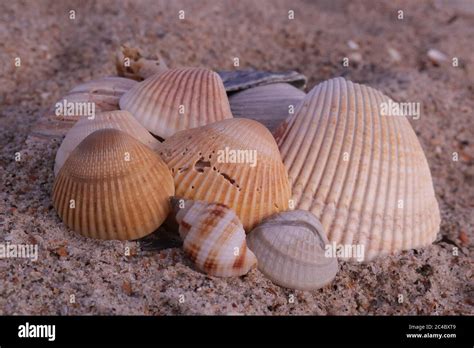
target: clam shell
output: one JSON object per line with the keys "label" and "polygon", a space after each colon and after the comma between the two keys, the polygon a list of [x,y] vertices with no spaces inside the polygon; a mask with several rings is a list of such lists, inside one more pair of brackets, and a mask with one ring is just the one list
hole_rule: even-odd
{"label": "clam shell", "polygon": [[266,126],[272,132],[276,127],[296,110],[297,106],[304,97],[305,93],[291,85],[286,83],[276,83],[252,88],[233,94],[229,99],[232,113],[234,117],[238,117],[249,118],[260,122]]}
{"label": "clam shell", "polygon": [[169,70],[163,73],[157,74],[140,83],[124,94],[120,100],[120,108],[131,112],[143,126],[156,135],[166,139],[178,131],[201,126],[232,117],[228,100],[221,80],[217,74],[211,70],[199,68],[183,68]]}
{"label": "clam shell", "polygon": [[94,119],[84,118],[78,121],[67,133],[56,154],[54,170],[55,177],[70,154],[82,140],[92,133],[99,129],[110,128],[121,130],[132,136],[154,150],[158,150],[160,143],[142,126],[138,122],[129,112],[117,110],[98,114]]}
{"label": "clam shell", "polygon": [[298,88],[303,89],[305,88],[307,80],[305,76],[295,71],[276,72],[251,70],[233,70],[231,71],[218,71],[227,92],[233,92],[243,90],[254,87],[264,85],[276,83],[288,83]]}
{"label": "clam shell", "polygon": [[174,195],[173,179],[162,159],[149,148],[128,134],[115,129],[101,129],[87,136],[74,150],[64,164],[55,180],[53,190],[53,204],[59,216],[73,230],[87,237],[102,239],[136,239],[151,233],[160,226],[170,212],[169,198]]}
{"label": "clam shell", "polygon": [[329,242],[318,219],[312,213],[302,210],[297,210],[279,213],[267,219],[253,230],[248,236],[248,245],[257,257],[259,270],[275,283],[284,287],[302,290],[312,290],[320,288],[333,280],[338,270],[337,258],[333,256],[326,257],[325,249]]}
{"label": "clam shell", "polygon": [[289,200],[291,193],[286,171],[281,159],[279,151],[275,141],[270,132],[262,125],[255,121],[247,119],[230,119],[197,128],[180,132],[163,142],[160,154],[168,165],[174,178],[177,195],[184,198],[224,204],[234,210],[241,221],[245,229],[249,230],[267,216],[288,209]]}
{"label": "clam shell", "polygon": [[275,133],[292,186],[293,199],[297,208],[311,211],[320,219],[330,241],[339,244],[359,244],[365,246],[365,258],[369,260],[379,255],[427,245],[434,241],[439,228],[440,218],[438,206],[434,193],[432,180],[428,164],[420,144],[406,117],[381,115],[382,103],[389,103],[389,98],[375,89],[338,78],[318,84],[305,98],[294,115],[287,120]]}
{"label": "clam shell", "polygon": [[257,260],[252,252],[247,248],[245,232],[241,223],[233,211],[225,205],[200,201],[174,199],[172,205],[177,212],[176,219],[179,225],[179,232],[183,242],[183,248],[188,257],[194,262],[198,269],[212,276],[228,277],[245,275],[251,269],[255,267]]}
{"label": "clam shell", "polygon": [[101,112],[111,111],[119,109],[119,102],[120,98],[123,94],[134,86],[137,82],[132,80],[119,77],[106,77],[100,79],[89,81],[76,86],[72,89],[64,96],[57,101],[49,110],[49,116],[51,119],[65,121],[76,122],[81,119],[88,118],[88,115],[78,113],[68,114],[62,113],[56,114],[57,108],[57,104],[68,105],[73,104],[76,106],[82,106],[82,110],[88,110],[90,102],[94,104],[94,116]]}

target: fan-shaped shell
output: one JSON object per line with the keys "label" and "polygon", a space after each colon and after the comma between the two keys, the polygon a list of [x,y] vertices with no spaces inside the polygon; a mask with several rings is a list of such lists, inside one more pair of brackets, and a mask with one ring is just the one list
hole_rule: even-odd
{"label": "fan-shaped shell", "polygon": [[213,71],[201,68],[179,68],[157,74],[139,83],[129,91],[123,95],[120,101],[120,108],[131,112],[143,126],[156,135],[166,139],[178,131],[201,126],[232,117],[226,93],[220,77]]}
{"label": "fan-shaped shell", "polygon": [[319,83],[305,98],[294,115],[275,133],[292,186],[293,198],[297,208],[311,211],[320,219],[330,241],[340,244],[359,244],[365,246],[366,261],[376,256],[426,245],[434,241],[439,228],[440,217],[428,164],[418,140],[406,117],[381,115],[381,107],[389,103],[390,99],[375,89],[338,78]]}
{"label": "fan-shaped shell", "polygon": [[304,92],[287,83],[275,83],[273,84],[259,86],[242,91],[232,95],[229,99],[232,113],[234,117],[238,117],[249,118],[260,122],[265,125],[268,129],[272,131],[283,121],[295,111],[298,105],[305,95]]}
{"label": "fan-shaped shell", "polygon": [[200,201],[183,200],[175,199],[172,204],[176,212],[176,219],[179,225],[179,232],[182,239],[184,251],[200,270],[210,275],[222,277],[240,276],[245,274],[256,265],[257,261],[254,254],[247,248],[245,232],[241,223],[233,211],[225,205]]}
{"label": "fan-shaped shell", "polygon": [[259,270],[275,283],[284,287],[302,290],[312,290],[320,288],[333,280],[338,270],[337,258],[333,255],[327,256],[325,249],[329,243],[321,224],[312,213],[301,210],[297,210],[279,213],[267,219],[253,230],[248,236],[248,245],[257,257]]}
{"label": "fan-shaped shell", "polygon": [[64,164],[55,180],[53,190],[53,204],[59,216],[70,228],[84,236],[101,239],[137,239],[150,233],[160,226],[170,212],[169,198],[174,195],[173,179],[162,159],[149,148],[128,134],[115,129],[102,129],[90,134],[76,147]]}
{"label": "fan-shaped shell", "polygon": [[274,139],[269,131],[262,125],[255,121],[247,119],[230,119],[205,126],[180,132],[165,141],[160,154],[168,165],[174,177],[176,192],[177,196],[191,199],[224,204],[234,210],[241,221],[245,229],[249,230],[267,216],[288,209],[289,199],[291,194],[287,174]]}
{"label": "fan-shaped shell", "polygon": [[142,126],[138,122],[129,112],[117,110],[115,111],[105,112],[97,115],[92,119],[84,118],[78,121],[67,133],[56,154],[54,172],[56,176],[60,169],[70,154],[82,140],[92,133],[99,129],[110,128],[121,130],[132,136],[154,150],[158,150],[160,143]]}
{"label": "fan-shaped shell", "polygon": [[94,117],[101,112],[111,111],[119,109],[119,100],[122,95],[134,86],[137,82],[129,79],[118,77],[105,77],[99,79],[86,82],[76,86],[54,104],[49,111],[49,117],[56,120],[76,122],[81,119]]}

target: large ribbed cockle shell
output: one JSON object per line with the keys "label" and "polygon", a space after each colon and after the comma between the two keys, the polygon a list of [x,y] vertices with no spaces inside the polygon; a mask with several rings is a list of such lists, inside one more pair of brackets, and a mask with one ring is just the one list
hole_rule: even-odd
{"label": "large ribbed cockle shell", "polygon": [[123,240],[140,238],[156,230],[166,218],[170,211],[169,198],[174,195],[173,179],[166,165],[155,152],[128,134],[116,129],[101,129],[87,136],[73,151],[60,170],[55,180],[53,190],[53,204],[59,216],[73,230],[87,237],[102,239],[116,239]]}
{"label": "large ribbed cockle shell", "polygon": [[305,93],[292,85],[285,83],[276,83],[272,84],[254,87],[234,94],[229,98],[232,113],[234,117],[249,118],[261,122],[272,132],[276,127],[289,116],[294,113],[298,105],[304,97]]}
{"label": "large ribbed cockle shell", "polygon": [[132,136],[155,151],[160,147],[160,142],[156,139],[127,111],[116,110],[116,111],[105,112],[97,115],[92,119],[84,118],[80,120],[69,130],[61,144],[56,154],[54,170],[56,176],[72,151],[76,148],[78,144],[90,134],[100,129],[111,128],[120,130]]}
{"label": "large ribbed cockle shell", "polygon": [[285,165],[288,170],[295,204],[297,208],[311,211],[320,219],[330,241],[340,245],[364,246],[366,261],[382,254],[391,254],[401,250],[416,248],[433,243],[439,230],[440,216],[428,164],[421,146],[407,118],[383,113],[391,101],[388,97],[374,89],[338,77],[324,82],[313,88],[300,105],[295,115],[289,118],[275,133]]}
{"label": "large ribbed cockle shell", "polygon": [[99,79],[88,81],[74,87],[64,96],[57,101],[50,109],[48,114],[51,119],[75,122],[84,118],[92,119],[101,112],[111,111],[119,109],[119,101],[121,96],[138,83],[132,80],[120,77],[105,77]]}
{"label": "large ribbed cockle shell", "polygon": [[241,223],[233,211],[226,206],[218,203],[212,203],[180,199],[176,198],[172,200],[173,209],[176,213],[176,219],[179,225],[179,232],[183,242],[183,247],[185,252],[199,270],[212,276],[225,277],[239,276],[244,275],[256,266],[257,260],[254,254],[247,248],[245,232]]}
{"label": "large ribbed cockle shell", "polygon": [[287,210],[291,193],[286,170],[282,162],[276,142],[269,131],[261,124],[253,120],[233,118],[205,126],[180,132],[165,141],[162,146],[160,154],[170,169],[175,180],[176,195],[187,199],[200,200],[225,204],[235,211],[247,231],[267,217],[277,212]]}
{"label": "large ribbed cockle shell", "polygon": [[296,210],[278,213],[267,219],[248,234],[248,245],[257,257],[259,270],[267,277],[275,283],[284,287],[301,290],[312,290],[317,289],[331,282],[334,278],[338,269],[337,259],[335,254],[326,253],[326,248],[329,244],[328,240],[319,221],[312,213],[302,210]]}
{"label": "large ribbed cockle shell", "polygon": [[210,70],[202,68],[179,68],[156,74],[139,83],[128,92],[124,94],[120,100],[120,108],[131,112],[143,126],[155,135],[165,139],[182,130],[198,127],[225,119],[232,118],[228,99],[222,82],[218,74]]}

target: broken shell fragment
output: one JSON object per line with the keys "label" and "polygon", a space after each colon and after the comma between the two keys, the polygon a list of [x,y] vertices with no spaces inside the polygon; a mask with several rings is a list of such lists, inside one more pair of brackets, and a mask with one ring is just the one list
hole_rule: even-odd
{"label": "broken shell fragment", "polygon": [[271,132],[283,121],[289,116],[294,113],[299,103],[305,96],[304,92],[289,84],[285,83],[276,83],[267,85],[259,86],[252,88],[233,94],[229,99],[232,113],[234,117],[249,118],[260,122],[266,126]]}
{"label": "broken shell fragment", "polygon": [[138,84],[120,98],[120,108],[131,112],[143,126],[155,135],[166,139],[178,131],[201,126],[225,119],[232,118],[228,99],[220,77],[213,71],[201,68],[183,68],[169,70],[163,73],[155,75]]}
{"label": "broken shell fragment", "polygon": [[179,232],[183,242],[183,247],[186,254],[195,264],[199,270],[213,276],[224,277],[241,276],[247,274],[257,263],[255,256],[247,247],[245,232],[241,223],[233,211],[229,208],[222,204],[178,199],[174,198],[172,202],[173,209],[176,213],[176,219],[179,225]]}
{"label": "broken shell fragment", "polygon": [[364,245],[366,261],[379,255],[389,254],[430,244],[435,240],[439,228],[440,218],[438,204],[435,197],[430,170],[422,148],[407,118],[387,112],[392,100],[375,89],[338,78],[323,82],[312,89],[301,103],[297,111],[275,133],[292,187],[295,208],[311,211],[321,222],[331,242],[344,245]]}
{"label": "broken shell fragment", "polygon": [[317,218],[311,212],[300,210],[279,213],[267,219],[255,228],[248,236],[248,245],[258,258],[258,269],[273,282],[284,287],[302,290],[312,290],[320,288],[329,283],[334,279],[338,269],[337,258],[333,255],[327,256],[325,252],[326,247],[329,243],[321,225]]}
{"label": "broken shell fragment", "polygon": [[53,204],[60,218],[73,230],[87,237],[102,239],[136,239],[151,233],[160,226],[170,212],[169,198],[174,195],[173,180],[166,165],[158,155],[145,145],[126,133],[115,129],[101,129],[87,136],[74,150],[64,164],[55,180],[53,190]]}
{"label": "broken shell fragment", "polygon": [[76,86],[54,104],[49,111],[49,118],[56,120],[76,122],[81,119],[88,118],[92,118],[96,115],[101,112],[111,111],[119,109],[119,100],[122,95],[134,86],[137,82],[132,80],[118,77],[106,77],[100,79],[89,81]]}
{"label": "broken shell fragment", "polygon": [[161,56],[157,54],[151,56],[144,54],[139,48],[130,47],[126,45],[122,45],[116,55],[116,67],[118,75],[121,76],[139,81],[143,80],[158,73],[168,70],[167,66]]}
{"label": "broken shell fragment", "polygon": [[61,144],[56,154],[54,170],[55,177],[70,154],[82,140],[86,138],[90,134],[100,129],[109,128],[117,129],[123,131],[132,136],[154,150],[158,150],[161,144],[142,126],[138,122],[129,112],[117,110],[98,114],[92,119],[84,118],[80,120],[69,130]]}
{"label": "broken shell fragment", "polygon": [[427,51],[427,55],[429,59],[433,64],[438,65],[439,65],[448,60],[448,57],[442,52],[436,49],[430,49]]}
{"label": "broken shell fragment", "polygon": [[282,162],[278,148],[272,135],[263,125],[253,120],[234,118],[177,133],[163,143],[160,154],[169,167],[174,178],[177,196],[189,199],[220,203],[228,206],[236,212],[244,227],[248,231],[263,219],[277,212],[287,210],[291,194],[286,170]]}

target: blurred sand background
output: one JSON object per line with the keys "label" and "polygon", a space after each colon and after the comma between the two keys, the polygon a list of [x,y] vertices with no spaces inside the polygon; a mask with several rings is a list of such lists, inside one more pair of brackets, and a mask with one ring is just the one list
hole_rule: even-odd
{"label": "blurred sand background", "polygon": [[[238,314],[390,314],[474,314],[474,298],[472,249],[474,218],[474,3],[467,1],[277,1],[254,0],[238,1],[14,1],[0,2],[0,185],[0,243],[35,243],[39,249],[39,260],[0,259],[0,314]],[[125,42],[160,53],[170,67],[203,66],[215,69],[233,69],[232,57],[240,57],[241,69],[297,70],[309,77],[308,90],[321,81],[338,75],[378,88],[396,100],[422,102],[421,119],[411,122],[427,155],[442,216],[441,229],[436,242],[427,248],[404,252],[366,264],[340,263],[340,271],[332,284],[313,292],[292,291],[274,285],[255,269],[242,278],[224,279],[211,278],[195,271],[179,248],[156,251],[141,251],[136,242],[99,242],[78,236],[64,226],[53,209],[50,197],[53,180],[53,163],[59,141],[29,136],[40,115],[69,89],[83,81],[114,74],[113,56],[120,43]],[[427,58],[428,49],[438,49],[450,58],[459,57],[459,67],[452,67],[450,61],[436,65]],[[341,65],[342,57],[350,57],[352,64],[347,69]],[[178,21],[179,10],[185,10],[186,20]],[[14,67],[14,57],[21,57],[21,68]],[[360,47],[354,50],[346,44],[351,39]],[[69,20],[69,10],[76,10],[76,20]],[[295,20],[288,20],[288,10],[295,10]],[[404,10],[404,20],[397,20],[397,10]],[[452,161],[452,152],[459,152],[459,162]],[[23,156],[20,162],[13,160],[17,151]],[[124,256],[125,247],[131,247],[131,256]],[[295,303],[287,302],[291,294],[295,294]],[[398,294],[404,295],[403,303],[398,302]],[[75,295],[75,304],[70,303],[70,295]],[[458,256],[453,255],[453,248],[459,248]],[[180,295],[184,295],[184,303],[179,302]]]}

